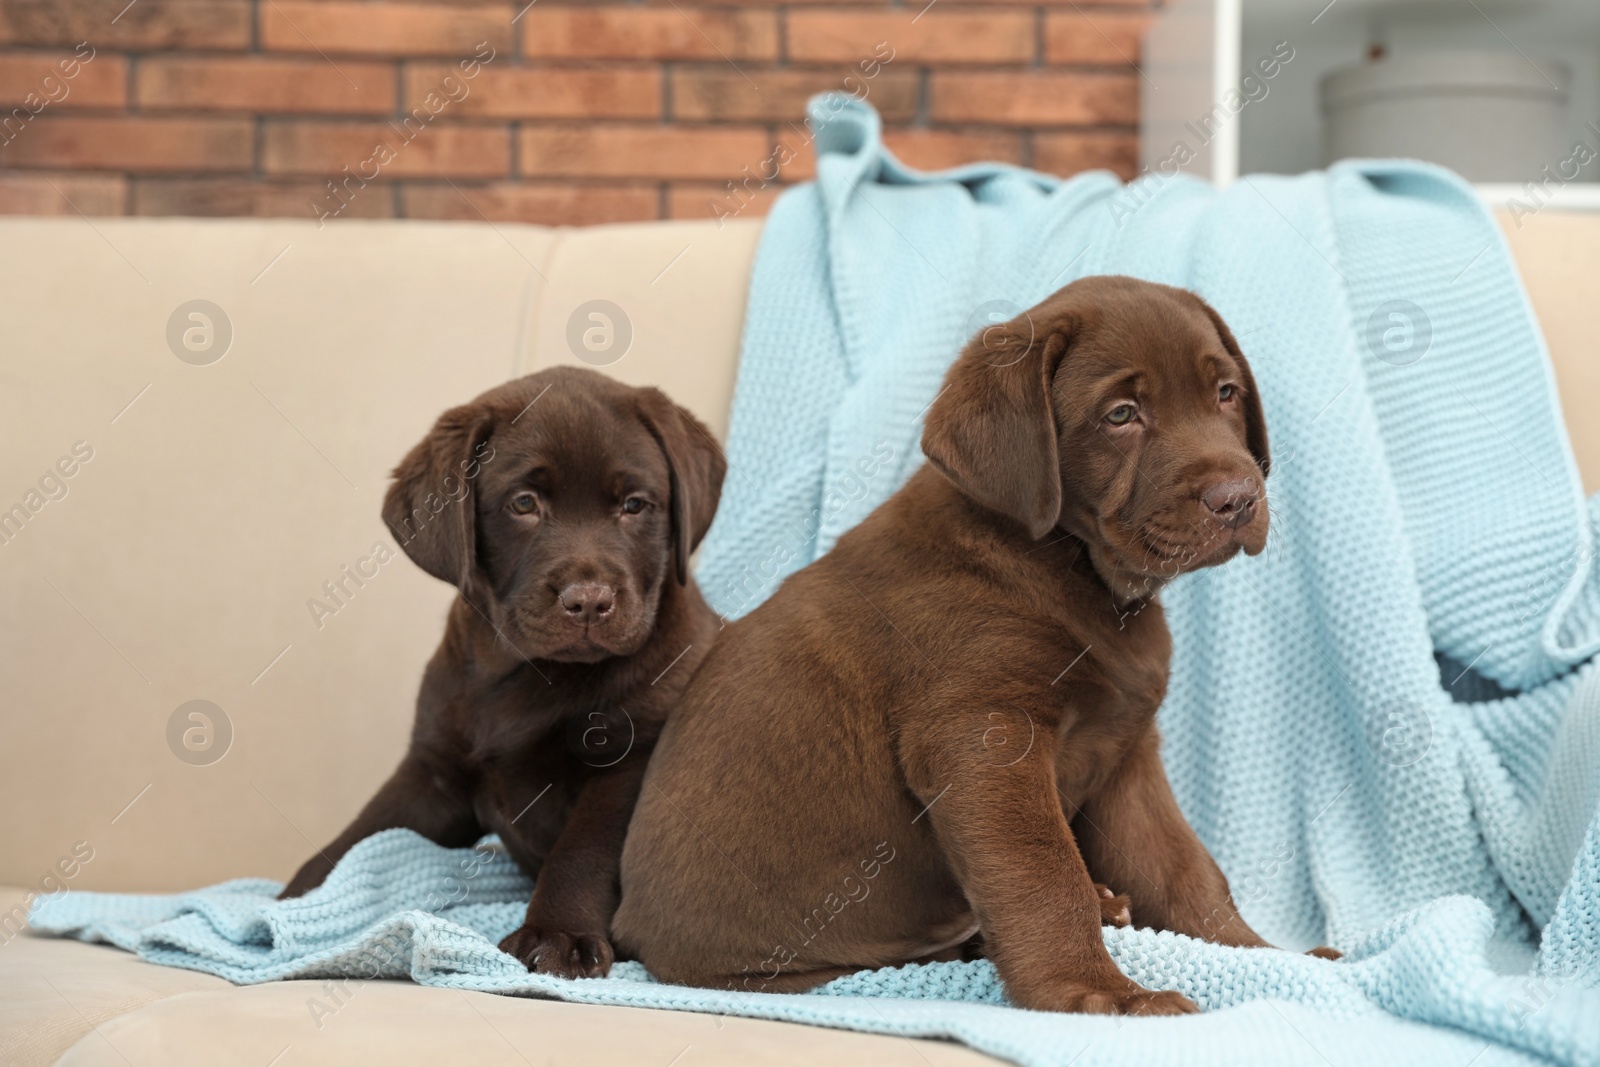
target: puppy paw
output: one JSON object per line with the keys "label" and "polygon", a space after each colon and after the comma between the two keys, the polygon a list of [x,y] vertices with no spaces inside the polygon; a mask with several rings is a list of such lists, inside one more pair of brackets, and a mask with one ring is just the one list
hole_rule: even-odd
{"label": "puppy paw", "polygon": [[1175,1015],[1200,1013],[1200,1009],[1192,1000],[1175,991],[1154,991],[1141,989],[1137,994],[1119,1001],[1118,1008],[1121,1013],[1132,1015]]}
{"label": "puppy paw", "polygon": [[1117,988],[1101,989],[1075,984],[1066,984],[1038,995],[1019,999],[1022,1007],[1073,1013],[1146,1016],[1192,1014],[1200,1011],[1193,1001],[1177,992],[1149,990],[1131,983]]}
{"label": "puppy paw", "polygon": [[516,958],[532,972],[564,978],[603,977],[608,973],[614,958],[613,950],[607,938],[600,934],[577,934],[558,931],[544,931],[526,924],[499,943],[500,950]]}
{"label": "puppy paw", "polygon": [[1109,887],[1096,882],[1095,886],[1099,899],[1102,921],[1102,925],[1125,927],[1131,924],[1130,900],[1127,896],[1114,893]]}
{"label": "puppy paw", "polygon": [[1320,946],[1306,951],[1306,955],[1329,960],[1337,960],[1342,959],[1342,952],[1329,946]]}

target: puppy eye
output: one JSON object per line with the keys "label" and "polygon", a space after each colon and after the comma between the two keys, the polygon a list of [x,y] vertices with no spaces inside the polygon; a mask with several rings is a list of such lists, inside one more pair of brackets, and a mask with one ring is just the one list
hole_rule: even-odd
{"label": "puppy eye", "polygon": [[537,498],[533,493],[524,491],[519,493],[512,498],[508,506],[514,514],[525,515],[532,513],[537,509]]}
{"label": "puppy eye", "polygon": [[625,514],[634,515],[639,514],[647,507],[648,503],[642,496],[629,496],[623,503],[622,510]]}
{"label": "puppy eye", "polygon": [[1237,387],[1231,383],[1226,383],[1218,387],[1218,401],[1225,402],[1232,400],[1235,396],[1237,392]]}
{"label": "puppy eye", "polygon": [[1137,409],[1133,404],[1124,403],[1113,408],[1105,417],[1105,421],[1110,424],[1120,426],[1128,423],[1135,417]]}

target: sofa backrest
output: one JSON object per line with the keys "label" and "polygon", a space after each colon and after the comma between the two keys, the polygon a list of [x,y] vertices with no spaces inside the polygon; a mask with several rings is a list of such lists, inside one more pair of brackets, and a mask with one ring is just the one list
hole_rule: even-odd
{"label": "sofa backrest", "polygon": [[[657,223],[576,230],[447,223],[145,220],[9,219],[0,220],[0,695],[7,730],[0,748],[0,884],[167,891],[250,874],[284,877],[344,825],[396,763],[405,745],[419,673],[438,640],[451,591],[398,555],[381,563],[375,548],[390,541],[378,513],[389,470],[443,409],[505,379],[557,362],[589,362],[631,383],[659,385],[725,435],[748,279],[761,223]],[[1600,216],[1545,212],[1505,227],[1550,341],[1575,446],[1591,493],[1600,483],[1600,340]],[[623,331],[620,308],[633,334],[624,356],[606,363]]]}
{"label": "sofa backrest", "polygon": [[658,385],[724,434],[758,222],[644,224],[575,230],[441,223],[156,220],[0,219],[0,503],[0,702],[7,725],[0,751],[0,883],[34,886],[66,875],[74,888],[175,889],[250,874],[284,877],[342,827],[395,765],[406,742],[420,670],[439,639],[451,590],[398,555],[379,563],[377,546],[394,544],[378,516],[390,469],[442,411],[508,378],[554,363],[587,361],[628,382]]}

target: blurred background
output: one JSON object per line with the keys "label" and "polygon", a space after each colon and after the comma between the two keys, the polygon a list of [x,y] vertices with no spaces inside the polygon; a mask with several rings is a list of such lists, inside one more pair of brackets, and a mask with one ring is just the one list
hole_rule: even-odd
{"label": "blurred background", "polygon": [[[468,0],[0,0],[0,192],[0,213],[313,217],[347,202],[339,217],[405,217],[577,224],[764,213],[782,186],[809,177],[813,160],[802,123],[805,99],[829,88],[864,96],[884,115],[891,147],[913,165],[932,169],[980,159],[1003,159],[1063,175],[1101,166],[1131,177],[1136,167],[1140,36],[1156,8],[1149,0],[1051,0],[1044,4],[829,2],[650,0],[645,3],[490,3]],[[392,161],[372,160],[375,144],[396,141]],[[480,64],[470,79],[461,62]]]}

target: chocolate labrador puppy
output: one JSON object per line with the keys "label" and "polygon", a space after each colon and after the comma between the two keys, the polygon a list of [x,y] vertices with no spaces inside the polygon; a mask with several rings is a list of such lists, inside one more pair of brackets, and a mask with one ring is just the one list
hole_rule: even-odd
{"label": "chocolate labrador puppy", "polygon": [[1194,294],[1121,276],[1076,281],[1024,315],[973,340],[954,364],[927,417],[921,446],[929,460],[898,493],[746,618],[728,627],[692,681],[659,742],[625,845],[614,940],[663,981],[758,991],[801,991],[855,970],[958,957],[980,939],[1016,1005],[1041,1010],[1145,1014],[1195,1012],[1184,995],[1142,988],[1120,972],[1102,944],[1101,921],[1126,921],[1122,900],[1097,883],[1123,888],[1135,922],[1235,946],[1265,944],[1237,914],[1225,878],[1178,808],[1163,770],[1154,719],[1166,687],[1171,643],[1156,593],[1174,575],[1262,550],[1267,538],[1268,435],[1251,370],[1222,318]]}
{"label": "chocolate labrador puppy", "polygon": [[383,506],[383,519],[408,555],[429,574],[458,586],[442,642],[424,672],[409,750],[394,774],[339,837],[304,864],[281,896],[296,897],[321,884],[339,858],[360,840],[383,829],[407,827],[446,847],[468,847],[486,833],[498,833],[510,855],[537,883],[524,924],[500,945],[533,970],[566,977],[605,975],[614,957],[607,933],[617,898],[620,850],[650,750],[691,674],[710,646],[719,624],[688,575],[688,557],[712,522],[725,470],[722,454],[700,422],[657,390],[627,387],[591,370],[559,367],[506,383],[445,414],[397,467]]}

